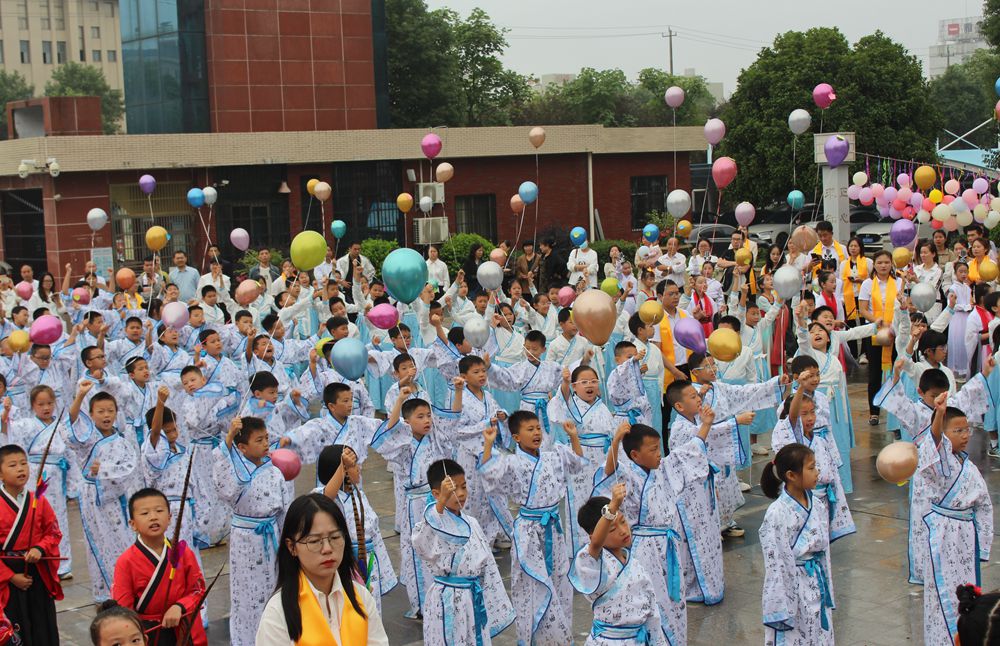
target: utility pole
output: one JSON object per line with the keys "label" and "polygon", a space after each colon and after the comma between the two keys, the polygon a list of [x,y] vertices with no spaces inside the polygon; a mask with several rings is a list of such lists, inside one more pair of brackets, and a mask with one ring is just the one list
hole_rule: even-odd
{"label": "utility pole", "polygon": [[679,34],[668,27],[668,32],[660,34],[662,35],[660,36],[668,39],[669,55],[669,72],[672,77],[674,74],[673,51],[673,37]]}

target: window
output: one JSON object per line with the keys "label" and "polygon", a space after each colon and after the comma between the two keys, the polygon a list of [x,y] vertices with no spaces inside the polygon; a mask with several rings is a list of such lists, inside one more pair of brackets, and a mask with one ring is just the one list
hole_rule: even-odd
{"label": "window", "polygon": [[99,1],[97,0],[91,0],[88,4],[91,11],[99,11]]}
{"label": "window", "polygon": [[20,40],[20,60],[22,64],[28,64],[31,62],[30,49],[30,42],[26,40]]}
{"label": "window", "polygon": [[107,12],[110,17],[115,17],[116,12],[115,11],[116,2],[105,2],[105,6],[107,10]]}
{"label": "window", "polygon": [[18,24],[18,28],[21,30],[26,30],[29,28],[28,21],[28,13],[27,0],[18,0],[17,4]]}
{"label": "window", "polygon": [[53,50],[51,41],[42,41],[42,60],[43,64],[53,64]]}
{"label": "window", "polygon": [[85,63],[86,61],[86,53],[84,49],[80,49],[79,52],[79,61]]}
{"label": "window", "polygon": [[84,26],[80,25],[82,26],[78,26],[78,36],[81,41],[83,41],[85,36]]}
{"label": "window", "polygon": [[92,62],[101,62],[102,58],[102,54],[101,50],[95,49],[96,50],[92,50]]}
{"label": "window", "polygon": [[117,62],[117,50],[107,50],[107,54],[106,58],[107,62]]}
{"label": "window", "polygon": [[28,30],[28,18],[22,16],[18,18],[18,26],[20,30]]}
{"label": "window", "polygon": [[3,42],[4,41],[0,40],[0,65],[4,64],[5,60],[4,61],[3,46]]}
{"label": "window", "polygon": [[489,239],[496,239],[496,202],[494,193],[486,195],[475,195],[457,196],[455,203],[457,233],[477,233]]}
{"label": "window", "polygon": [[642,229],[648,221],[647,214],[653,211],[666,211],[667,176],[639,176],[631,178],[631,229],[636,230]]}
{"label": "window", "polygon": [[65,30],[65,0],[52,0],[52,5],[54,9],[54,25],[56,30]]}
{"label": "window", "polygon": [[100,27],[98,26],[92,26],[91,29],[91,37],[97,39],[101,37],[100,31]]}
{"label": "window", "polygon": [[56,64],[63,64],[67,62],[67,43],[64,41],[58,41],[56,44]]}

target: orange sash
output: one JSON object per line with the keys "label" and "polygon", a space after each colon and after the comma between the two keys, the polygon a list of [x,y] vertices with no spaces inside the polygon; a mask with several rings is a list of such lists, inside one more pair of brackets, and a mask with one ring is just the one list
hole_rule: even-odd
{"label": "orange sash", "polygon": [[[896,280],[891,277],[886,286],[885,304],[882,297],[877,276],[872,276],[872,286],[871,303],[874,319],[882,320],[891,325],[894,317],[894,306],[896,302],[897,294]],[[882,347],[881,362],[881,367],[883,371],[892,367],[892,345]],[[874,343],[874,335],[871,339]]]}
{"label": "orange sash", "polygon": [[[675,346],[669,318],[664,312],[664,316],[660,324],[660,337],[661,353],[665,362],[669,362],[672,365],[676,365],[675,360]],[[676,379],[669,370],[665,370],[664,377],[664,393],[668,385]],[[687,314],[683,310],[677,309],[679,318],[687,318]],[[690,353],[686,350],[685,360]]]}
{"label": "orange sash", "polygon": [[970,281],[978,283],[980,280],[979,266],[980,262],[979,260],[973,258],[968,261],[968,276]]}
{"label": "orange sash", "polygon": [[[294,646],[327,646],[334,643],[331,628],[324,615],[304,573],[300,571],[299,584],[299,601],[302,623],[302,634]],[[345,646],[365,646],[368,638],[368,619],[356,611],[345,593],[340,628],[340,642]],[[363,600],[358,596],[358,603],[364,611]]]}
{"label": "orange sash", "polygon": [[[836,254],[841,265],[846,262],[846,254],[844,248],[838,241],[834,240],[833,247]],[[816,246],[812,249],[811,253],[822,257],[823,251],[823,246],[821,242],[818,242]],[[819,267],[817,266],[813,271],[813,276],[818,275]]]}
{"label": "orange sash", "polygon": [[[842,287],[843,299],[845,307],[845,321],[858,320],[859,316],[853,282],[851,280],[851,273],[850,260],[844,262],[842,269]],[[868,267],[864,256],[859,256],[856,261],[856,265],[858,274],[857,278],[863,281],[868,278]]]}

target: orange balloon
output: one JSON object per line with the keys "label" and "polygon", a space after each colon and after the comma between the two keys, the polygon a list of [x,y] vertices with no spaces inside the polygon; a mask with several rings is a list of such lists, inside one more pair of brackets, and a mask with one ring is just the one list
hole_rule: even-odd
{"label": "orange balloon", "polygon": [[254,280],[247,279],[238,284],[235,294],[235,299],[240,305],[245,307],[256,300],[260,293],[260,285]]}
{"label": "orange balloon", "polygon": [[537,149],[541,147],[545,141],[546,137],[546,131],[541,127],[533,127],[529,133],[529,140],[533,147]]}
{"label": "orange balloon", "polygon": [[315,187],[321,180],[314,178],[309,180],[308,181],[306,186],[307,188],[307,192],[311,195],[315,195]]}
{"label": "orange balloon", "polygon": [[525,210],[525,205],[522,199],[518,194],[514,194],[510,200],[510,204],[511,208],[514,213],[521,213]]}
{"label": "orange balloon", "polygon": [[791,237],[792,242],[798,247],[799,251],[807,254],[811,252],[818,242],[818,235],[814,229],[806,225],[801,225],[794,230]]}
{"label": "orange balloon", "polygon": [[601,290],[595,289],[588,289],[578,296],[573,303],[573,320],[577,326],[580,334],[593,344],[598,346],[602,346],[607,343],[614,329],[617,318],[617,311],[610,296]]}
{"label": "orange balloon", "polygon": [[414,203],[414,199],[412,195],[404,192],[398,195],[396,202],[398,209],[404,213],[408,213],[413,207]]}
{"label": "orange balloon", "polygon": [[916,446],[912,442],[897,441],[885,447],[879,452],[876,463],[877,471],[882,478],[891,483],[903,483],[913,476],[918,466],[918,452]]}
{"label": "orange balloon", "polygon": [[119,269],[115,276],[115,282],[118,287],[123,290],[128,290],[135,284],[136,278],[134,271],[128,267],[124,267]]}

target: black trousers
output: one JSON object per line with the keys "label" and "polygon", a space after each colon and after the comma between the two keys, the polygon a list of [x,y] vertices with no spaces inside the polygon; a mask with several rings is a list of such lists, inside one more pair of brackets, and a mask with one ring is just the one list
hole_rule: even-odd
{"label": "black trousers", "polygon": [[[872,403],[875,396],[881,388],[883,384],[882,371],[882,352],[883,348],[870,343],[870,339],[866,339],[868,346],[866,349],[866,355],[868,359],[868,388],[867,386],[870,415],[876,416],[880,414],[880,408],[876,406]],[[891,355],[892,359],[890,365],[896,361],[896,353],[895,346],[893,346]]]}

